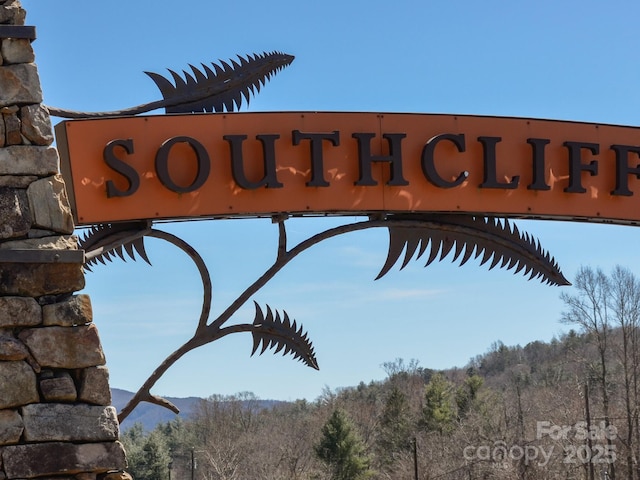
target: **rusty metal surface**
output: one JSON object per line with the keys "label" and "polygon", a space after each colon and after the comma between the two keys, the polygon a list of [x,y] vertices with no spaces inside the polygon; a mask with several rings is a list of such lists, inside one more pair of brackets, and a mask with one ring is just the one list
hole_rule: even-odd
{"label": "rusty metal surface", "polygon": [[[147,219],[203,218],[289,215],[367,215],[374,212],[463,213],[482,216],[579,221],[640,225],[637,196],[640,192],[640,183],[630,171],[636,154],[618,155],[609,145],[635,145],[640,137],[640,127],[615,126],[534,119],[453,115],[358,112],[239,112],[226,114],[180,114],[62,122],[56,126],[56,138],[76,225]],[[598,141],[600,155],[573,153],[563,144],[578,139]],[[492,152],[487,152],[478,138],[489,134],[502,139]],[[385,139],[390,131],[407,135],[391,157],[392,140]],[[548,141],[544,157],[532,147],[532,135]],[[578,165],[588,165],[587,158],[599,167],[597,175],[586,175]],[[454,137],[465,143],[463,149],[441,132],[458,132]],[[361,136],[364,131],[371,142],[355,142],[353,135]],[[628,187],[633,195],[612,193]],[[580,184],[586,192],[573,193],[574,185]],[[401,177],[407,184],[398,184]]]}

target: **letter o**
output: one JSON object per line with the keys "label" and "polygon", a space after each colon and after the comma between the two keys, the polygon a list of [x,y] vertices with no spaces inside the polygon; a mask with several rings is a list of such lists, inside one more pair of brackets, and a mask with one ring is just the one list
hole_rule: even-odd
{"label": "letter o", "polygon": [[[206,181],[210,172],[210,158],[204,146],[199,142],[191,137],[183,136],[177,136],[164,141],[156,154],[155,165],[156,172],[161,183],[168,189],[178,193],[188,193],[196,190],[202,186]],[[181,186],[175,183],[171,177],[168,168],[169,154],[173,146],[178,143],[185,143],[189,145],[196,155],[197,165],[197,173],[195,178],[191,184],[186,186]]]}
{"label": "letter o", "polygon": [[566,439],[566,432],[562,426],[554,425],[552,426],[551,426],[548,432],[549,437],[553,440],[557,440]]}
{"label": "letter o", "polygon": [[509,450],[509,455],[512,460],[517,461],[523,458],[524,456],[524,450],[521,446],[517,445],[513,445]]}

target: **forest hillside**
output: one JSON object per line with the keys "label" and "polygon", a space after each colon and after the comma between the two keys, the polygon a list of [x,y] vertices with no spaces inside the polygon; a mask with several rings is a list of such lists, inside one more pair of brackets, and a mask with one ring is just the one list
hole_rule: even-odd
{"label": "forest hillside", "polygon": [[471,359],[465,367],[436,371],[419,366],[416,360],[395,359],[382,365],[387,377],[383,380],[335,390],[327,390],[316,400],[266,404],[248,391],[231,396],[214,396],[198,401],[189,417],[162,423],[149,433],[139,423],[125,430],[122,437],[129,456],[130,471],[136,480],[179,479],[409,479],[640,479],[640,328],[640,283],[628,270],[617,266],[610,275],[587,267],[579,271],[570,294],[561,294],[566,309],[559,315],[567,326],[567,333],[549,342],[535,341],[525,345],[508,346],[497,340],[488,351]]}

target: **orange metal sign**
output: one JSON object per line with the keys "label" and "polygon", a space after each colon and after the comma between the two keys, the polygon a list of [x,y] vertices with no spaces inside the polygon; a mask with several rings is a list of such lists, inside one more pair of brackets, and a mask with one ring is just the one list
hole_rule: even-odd
{"label": "orange metal sign", "polygon": [[172,219],[176,218],[329,214],[369,214],[379,212],[452,212],[513,217],[575,219],[630,224],[640,223],[640,128],[530,119],[424,114],[335,113],[293,112],[289,113],[242,113],[170,115],[66,121],[56,126],[58,146],[77,224],[82,225],[141,219]]}

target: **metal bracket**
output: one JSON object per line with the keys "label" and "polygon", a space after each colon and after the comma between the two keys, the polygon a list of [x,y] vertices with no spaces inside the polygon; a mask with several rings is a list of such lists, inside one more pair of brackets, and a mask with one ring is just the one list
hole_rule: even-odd
{"label": "metal bracket", "polygon": [[0,38],[3,39],[7,38],[36,40],[36,26],[12,25],[0,25]]}
{"label": "metal bracket", "polygon": [[69,264],[83,264],[85,261],[85,254],[84,250],[71,250],[31,249],[0,249],[0,264],[5,263],[43,263],[48,264],[52,263]]}

